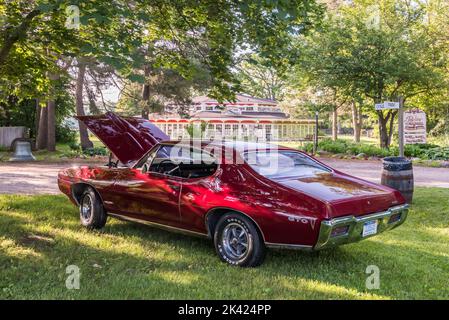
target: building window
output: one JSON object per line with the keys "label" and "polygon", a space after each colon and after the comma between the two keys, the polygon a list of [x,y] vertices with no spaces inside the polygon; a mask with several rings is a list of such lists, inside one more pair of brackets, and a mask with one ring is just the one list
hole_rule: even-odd
{"label": "building window", "polygon": [[206,106],[206,111],[213,111],[214,109],[214,107],[212,106]]}
{"label": "building window", "polygon": [[248,135],[248,125],[246,124],[242,124],[241,128],[242,130],[242,137],[244,138],[246,137],[247,139]]}
{"label": "building window", "polygon": [[225,126],[225,135],[226,137],[230,137],[232,135],[231,130],[231,125],[227,124]]}
{"label": "building window", "polygon": [[239,137],[239,125],[237,124],[233,124],[232,127],[232,137],[235,138]]}
{"label": "building window", "polygon": [[215,131],[217,136],[221,136],[222,134],[223,126],[222,124],[218,124],[216,125],[216,129]]}
{"label": "building window", "polygon": [[214,125],[212,124],[208,124],[206,132],[206,137],[213,137],[214,135]]}
{"label": "building window", "polygon": [[265,124],[265,130],[266,140],[269,141],[273,140],[272,133],[272,126],[271,124],[267,124],[266,126]]}

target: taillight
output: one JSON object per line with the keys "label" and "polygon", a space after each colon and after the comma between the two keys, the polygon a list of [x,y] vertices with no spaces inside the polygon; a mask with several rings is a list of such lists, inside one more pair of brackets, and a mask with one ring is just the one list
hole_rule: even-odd
{"label": "taillight", "polygon": [[389,223],[393,223],[399,221],[401,218],[401,213],[395,213],[397,214],[393,214],[390,218],[388,222]]}
{"label": "taillight", "polygon": [[344,225],[346,226],[339,226],[332,229],[331,234],[330,236],[333,237],[343,236],[348,234],[349,229],[349,225]]}

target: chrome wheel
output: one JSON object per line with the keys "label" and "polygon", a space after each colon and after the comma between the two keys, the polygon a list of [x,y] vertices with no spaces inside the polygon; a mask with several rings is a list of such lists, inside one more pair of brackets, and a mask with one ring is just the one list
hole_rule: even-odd
{"label": "chrome wheel", "polygon": [[244,259],[248,254],[250,250],[251,244],[251,238],[247,230],[241,225],[233,222],[227,225],[223,231],[222,238],[222,243],[224,251],[227,257],[232,260],[236,261]]}
{"label": "chrome wheel", "polygon": [[93,202],[91,196],[88,194],[87,194],[83,197],[80,209],[81,217],[83,220],[87,221],[91,218],[92,214],[92,210],[93,206],[92,207]]}

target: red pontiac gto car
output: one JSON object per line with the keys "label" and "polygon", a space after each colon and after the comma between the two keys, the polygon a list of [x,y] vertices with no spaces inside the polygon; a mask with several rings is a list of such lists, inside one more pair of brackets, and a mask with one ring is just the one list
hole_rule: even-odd
{"label": "red pontiac gto car", "polygon": [[356,178],[333,169],[306,154],[293,149],[267,144],[228,141],[208,142],[194,140],[184,141],[168,141],[168,136],[147,120],[134,118],[122,118],[112,113],[99,116],[78,117],[110,150],[118,160],[114,162],[111,157],[108,165],[92,167],[84,166],[65,169],[59,173],[58,182],[60,190],[79,206],[81,223],[88,228],[103,228],[108,216],[134,221],[213,239],[218,256],[228,264],[251,267],[262,264],[267,248],[290,248],[316,250],[357,241],[396,227],[403,223],[407,217],[408,207],[400,193],[387,187]]}

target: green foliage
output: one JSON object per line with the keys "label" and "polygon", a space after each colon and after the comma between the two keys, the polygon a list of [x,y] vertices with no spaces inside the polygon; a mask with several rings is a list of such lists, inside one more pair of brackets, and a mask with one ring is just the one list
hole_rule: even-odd
{"label": "green foliage", "polygon": [[[127,1],[119,0],[110,1],[102,0],[84,1],[42,0],[26,1],[13,0],[0,4],[0,14],[8,23],[0,28],[0,35],[3,40],[0,64],[2,71],[2,85],[21,83],[31,81],[27,94],[34,97],[39,93],[45,93],[48,88],[48,80],[44,74],[55,66],[55,56],[91,56],[121,72],[124,76],[133,81],[144,81],[142,75],[135,72],[147,64],[147,56],[153,56],[152,67],[172,70],[189,79],[195,71],[196,63],[186,56],[186,52],[194,52],[195,59],[208,67],[211,77],[211,95],[223,96],[232,95],[238,85],[230,69],[235,63],[237,49],[246,50],[251,49],[278,66],[288,64],[295,50],[290,41],[293,34],[304,33],[320,20],[324,9],[312,0],[294,1],[271,1],[239,2],[223,0],[212,1],[166,0],[151,1],[137,0],[130,6]],[[68,5],[79,5],[81,25],[79,29],[68,29],[65,25],[67,18],[65,10]],[[25,83],[17,93],[25,94]],[[47,48],[51,55],[47,57]]]}
{"label": "green foliage", "polygon": [[[385,157],[398,155],[398,147],[394,146],[389,149],[383,149],[371,144],[363,143],[356,143],[345,140],[339,139],[335,141],[331,139],[324,139],[319,141],[318,146],[318,150],[336,154],[342,154],[355,155],[363,154],[366,156]],[[432,144],[415,144],[413,145],[405,145],[404,152],[405,156],[408,157],[420,158],[426,160],[449,160],[449,147],[442,147]],[[313,153],[313,143],[307,143],[302,149],[309,153]]]}
{"label": "green foliage", "polygon": [[72,129],[71,127],[65,124],[61,124],[56,127],[56,141],[62,143],[74,143],[77,139],[77,131]]}
{"label": "green foliage", "polygon": [[410,157],[415,157],[422,158],[426,151],[430,149],[439,148],[439,146],[438,145],[430,144],[413,144],[411,145],[405,145],[404,151],[404,155]]}
{"label": "green foliage", "polygon": [[109,153],[107,149],[103,147],[92,147],[94,148],[90,148],[83,150],[83,154],[91,157],[96,156],[105,156]]}
{"label": "green foliage", "polygon": [[285,95],[286,78],[285,75],[286,70],[274,66],[266,59],[264,59],[255,54],[249,54],[244,58],[242,62],[237,68],[237,76],[240,82],[242,91],[256,97],[274,100],[282,100]]}
{"label": "green foliage", "polygon": [[[383,149],[371,144],[359,143],[355,143],[347,140],[337,139],[335,142],[331,139],[324,139],[319,141],[318,146],[318,150],[327,152],[335,154],[341,154],[356,155],[363,154],[367,156],[371,156],[384,157],[388,156],[395,155],[395,150],[391,150]],[[313,148],[313,143],[308,143],[304,149],[307,152],[312,152]]]}
{"label": "green foliage", "polygon": [[195,138],[202,138],[207,127],[207,122],[203,121],[200,122],[202,123],[192,123],[186,126],[185,130],[186,129],[190,137]]}
{"label": "green foliage", "polygon": [[[447,20],[442,13],[447,11],[448,2],[437,8],[430,4],[421,3],[417,5],[404,1],[394,0],[357,0],[348,5],[340,5],[336,11],[330,10],[321,30],[312,33],[310,37],[297,39],[303,49],[303,54],[298,62],[300,78],[307,80],[312,88],[321,93],[331,92],[336,95],[329,101],[335,104],[337,100],[348,101],[358,100],[360,105],[369,105],[369,108],[363,108],[373,117],[377,117],[380,124],[380,145],[387,148],[390,146],[389,134],[393,128],[389,119],[396,117],[397,111],[374,111],[373,103],[392,99],[397,100],[400,95],[406,99],[406,104],[419,102],[425,105],[424,101],[431,102],[430,97],[440,96],[440,108],[448,110],[448,105],[443,106],[448,86],[447,68],[449,64],[449,48],[446,36],[442,35],[439,29],[448,30]],[[428,16],[436,17],[428,20]]]}
{"label": "green foliage", "polygon": [[68,143],[68,146],[70,150],[75,151],[81,151],[81,145],[77,142],[72,142]]}
{"label": "green foliage", "polygon": [[[24,126],[30,130],[30,137],[36,138],[36,134],[35,130],[36,126],[36,99],[22,99],[16,96],[9,95],[7,101],[0,102],[0,126]],[[56,138],[58,142],[73,142],[76,138],[76,131],[70,128],[65,121],[68,117],[72,115],[75,109],[73,97],[68,90],[69,88],[68,80],[63,78],[57,81],[54,85],[54,94],[57,106],[55,110],[56,122]],[[40,105],[45,107],[45,102]]]}
{"label": "green foliage", "polygon": [[435,160],[449,160],[449,147],[435,147],[437,148],[432,148],[428,149],[423,152],[423,157],[424,159]]}

